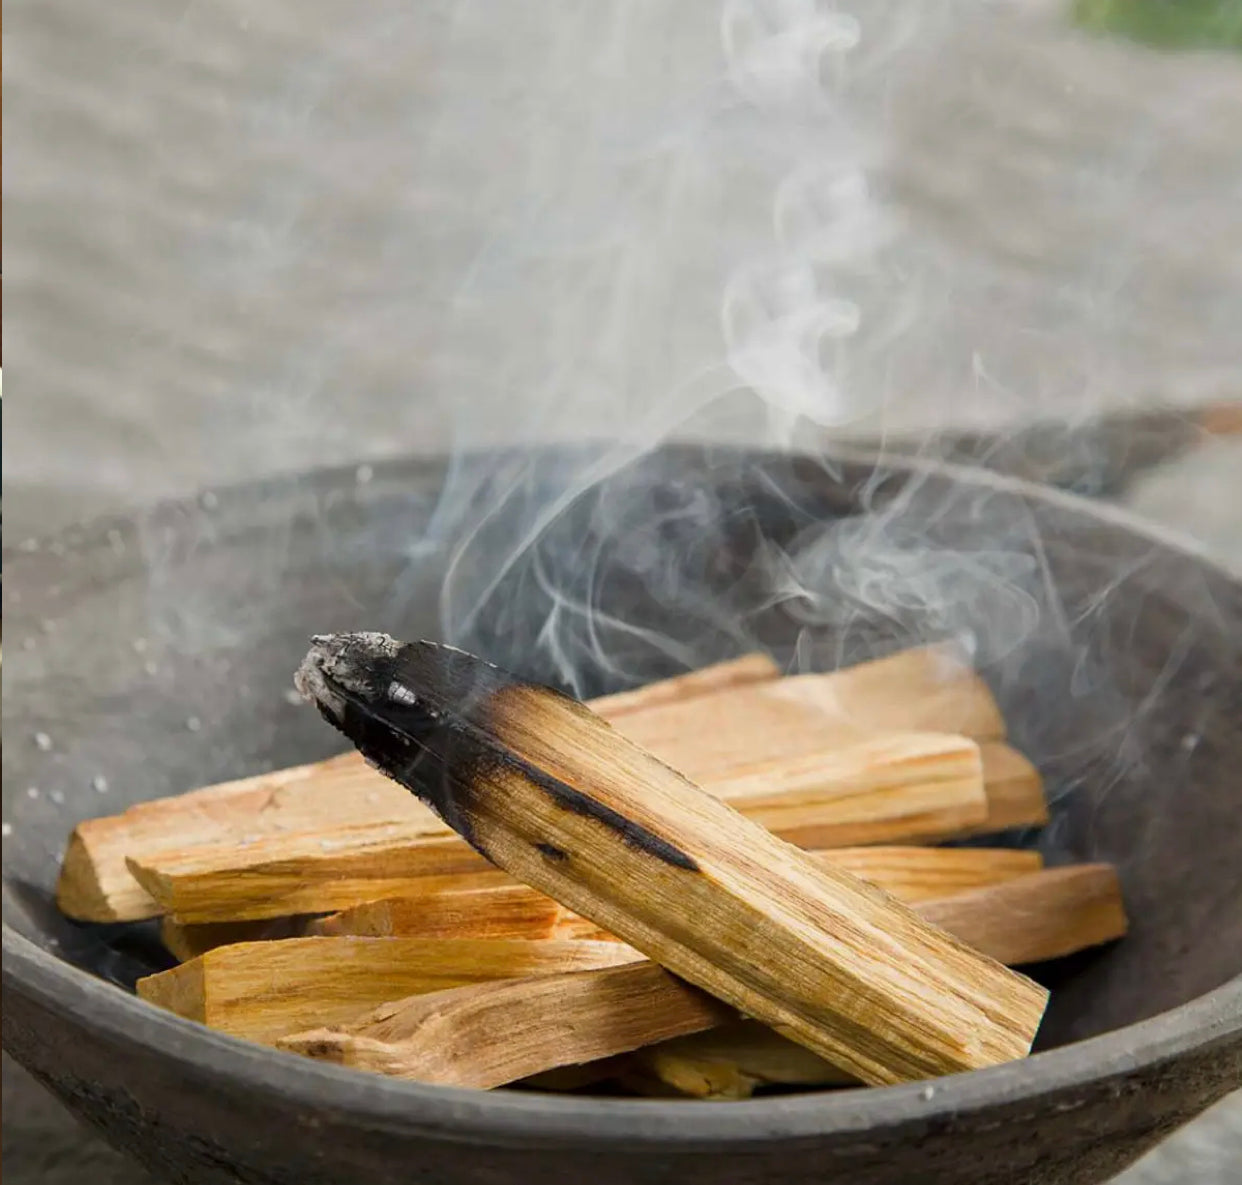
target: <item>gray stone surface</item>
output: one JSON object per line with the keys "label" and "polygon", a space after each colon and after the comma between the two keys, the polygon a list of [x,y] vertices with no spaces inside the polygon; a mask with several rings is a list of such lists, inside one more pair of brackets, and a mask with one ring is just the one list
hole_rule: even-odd
{"label": "gray stone surface", "polygon": [[[1061,4],[892,0],[826,5],[719,0],[669,5],[563,0],[500,3],[297,0],[195,4],[15,0],[5,8],[7,429],[4,489],[10,539],[123,505],[268,472],[472,442],[608,433],[641,444],[674,433],[805,443],[809,435],[1011,423],[1044,414],[1079,423],[1104,410],[1238,398],[1242,390],[1241,63],[1227,56],[1158,54],[1081,36],[1066,28]],[[1223,440],[1134,478],[1123,499],[1242,569],[1242,445]],[[141,1179],[5,1061],[4,1166],[12,1185],[136,1185]],[[1133,1169],[1125,1185],[1234,1183],[1242,1157],[1242,1097],[1235,1096]]]}

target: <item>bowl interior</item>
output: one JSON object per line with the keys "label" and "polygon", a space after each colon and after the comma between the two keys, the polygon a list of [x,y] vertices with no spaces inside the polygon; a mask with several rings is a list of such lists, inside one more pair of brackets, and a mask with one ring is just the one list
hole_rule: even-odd
{"label": "bowl interior", "polygon": [[[363,628],[452,639],[522,673],[588,695],[635,684],[763,645],[796,669],[830,668],[917,643],[953,636],[970,647],[1004,708],[1014,741],[1042,767],[1053,803],[1053,822],[1039,835],[1010,835],[1008,842],[1042,846],[1050,860],[1103,859],[1118,863],[1134,928],[1124,942],[1037,971],[1056,990],[1039,1042],[1047,1048],[1139,1020],[1188,1000],[1242,972],[1242,867],[1236,859],[1237,772],[1242,755],[1242,589],[1218,570],[1141,534],[1100,508],[988,476],[846,457],[811,460],[688,447],[669,448],[622,467],[570,452],[467,458],[452,469],[423,460],[246,487],[12,549],[5,557],[7,738],[4,754],[4,919],[49,952],[122,985],[165,962],[149,931],[72,925],[56,913],[51,897],[61,849],[75,821],[195,786],[330,755],[340,739],[287,693],[310,633]],[[466,497],[436,508],[446,481]]]}

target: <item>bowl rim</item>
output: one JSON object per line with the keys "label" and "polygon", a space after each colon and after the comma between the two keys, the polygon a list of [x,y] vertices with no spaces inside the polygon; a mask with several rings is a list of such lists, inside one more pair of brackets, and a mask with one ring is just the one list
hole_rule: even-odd
{"label": "bowl rim", "polygon": [[325,1108],[356,1125],[422,1134],[440,1141],[514,1147],[619,1144],[693,1149],[878,1132],[913,1122],[1026,1104],[1031,1110],[1011,1116],[1012,1123],[1037,1118],[1046,1110],[1040,1100],[1053,1093],[1069,1095],[1214,1044],[1242,1041],[1242,975],[1166,1012],[1099,1035],[1001,1065],[919,1083],[841,1092],[813,1092],[735,1102],[726,1107],[692,1106],[692,1101],[612,1099],[438,1086],[374,1075],[304,1058],[223,1034],[158,1008],[51,955],[5,923],[3,941],[5,993],[13,990],[80,1024],[86,1016],[92,1029],[122,1046],[136,1043],[158,1058],[178,1063],[198,1081],[277,1096],[283,1105],[310,1115]]}
{"label": "bowl rim", "polygon": [[[1032,1113],[1011,1116],[1014,1123],[1044,1113],[1038,1099],[1052,1093],[1072,1093],[1220,1043],[1242,1043],[1242,973],[1172,1009],[1116,1029],[1005,1064],[919,1083],[842,1092],[813,1092],[735,1102],[727,1107],[697,1107],[678,1100],[611,1099],[437,1086],[364,1073],[296,1056],[220,1033],[153,1006],[46,951],[3,920],[3,987],[70,1021],[86,1025],[119,1044],[136,1043],[158,1059],[179,1063],[190,1078],[271,1094],[309,1114],[327,1108],[351,1123],[444,1141],[528,1148],[534,1145],[641,1145],[683,1150],[857,1134],[1026,1103]],[[1191,539],[1120,508],[989,470],[923,458],[883,456],[868,450],[835,447],[806,456],[875,465],[980,485],[1084,514],[1188,558],[1234,585],[1242,582]],[[130,516],[120,515],[66,527],[50,536],[78,548]],[[376,463],[376,471],[406,472],[412,462],[434,470],[438,457],[397,457]],[[293,479],[346,480],[357,468],[354,464],[321,468]],[[232,484],[227,491],[237,495],[283,486],[289,478]],[[194,505],[192,497],[166,499],[144,513]]]}

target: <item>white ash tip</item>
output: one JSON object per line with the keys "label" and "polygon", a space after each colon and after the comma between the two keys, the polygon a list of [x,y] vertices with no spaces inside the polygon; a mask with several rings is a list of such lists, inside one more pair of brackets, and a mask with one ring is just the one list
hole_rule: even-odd
{"label": "white ash tip", "polygon": [[344,716],[343,692],[374,701],[385,698],[394,703],[412,707],[418,705],[420,700],[416,690],[383,674],[386,660],[396,659],[409,647],[451,648],[431,643],[405,643],[380,632],[361,631],[350,633],[317,635],[294,677],[294,685],[303,698],[317,705],[339,724]]}

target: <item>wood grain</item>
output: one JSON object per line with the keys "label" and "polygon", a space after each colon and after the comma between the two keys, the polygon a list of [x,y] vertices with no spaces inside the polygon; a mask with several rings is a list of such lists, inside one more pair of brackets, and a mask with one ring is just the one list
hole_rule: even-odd
{"label": "wood grain", "polygon": [[620,965],[640,957],[620,944],[564,941],[401,939],[350,937],[307,937],[273,941],[250,942],[219,947],[175,968],[138,980],[138,995],[149,1002],[228,1034],[266,1043],[309,1026],[349,1021],[384,1001],[486,981]]}
{"label": "wood grain", "polygon": [[562,907],[545,894],[515,882],[490,886],[445,889],[416,895],[364,903],[311,923],[310,933],[333,935],[446,937],[517,937],[535,939],[551,938],[564,912]]}
{"label": "wood grain", "polygon": [[918,911],[933,924],[944,927],[977,948],[1012,966],[1054,959],[1125,936],[1128,922],[1116,868],[1099,863],[1064,866],[1033,874],[940,901],[923,902]]}
{"label": "wood grain", "polygon": [[1013,747],[999,742],[986,742],[979,745],[988,811],[985,821],[977,830],[981,833],[992,833],[1015,828],[1038,827],[1047,823],[1049,816],[1042,777],[1031,761]]}
{"label": "wood grain", "polygon": [[442,1085],[493,1087],[560,1065],[589,1062],[657,1040],[713,1027],[738,1016],[730,1007],[645,960],[600,971],[569,973],[448,991],[385,1005],[345,1030],[322,1027],[279,1040],[278,1048],[321,1060]]}
{"label": "wood grain", "polygon": [[[480,885],[477,877],[466,878],[458,885],[451,877],[403,897],[364,903],[311,923],[310,933],[425,937],[454,936],[548,937],[554,931],[561,936],[611,940],[596,924],[565,909],[543,893],[498,873],[499,883]],[[845,870],[909,902],[933,899],[1026,875],[1043,866],[1038,852],[977,848],[870,847],[810,853],[811,857]]]}

